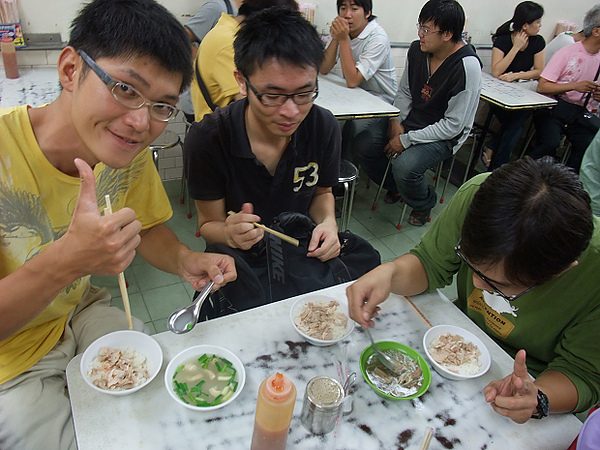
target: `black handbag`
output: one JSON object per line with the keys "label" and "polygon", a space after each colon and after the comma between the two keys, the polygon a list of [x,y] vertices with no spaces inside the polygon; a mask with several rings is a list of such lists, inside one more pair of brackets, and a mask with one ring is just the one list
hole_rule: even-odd
{"label": "black handbag", "polygon": [[571,103],[559,98],[556,105],[553,108],[551,114],[567,125],[572,125],[577,124],[593,131],[600,129],[600,118],[590,112],[583,106]]}
{"label": "black handbag", "polygon": [[[600,118],[588,110],[587,106],[592,97],[592,93],[588,92],[583,106],[574,104],[566,101],[560,98],[557,99],[557,103],[552,110],[552,114],[554,115],[568,125],[577,124],[596,133],[600,128]],[[593,80],[597,81],[600,74],[600,64]]]}
{"label": "black handbag", "polygon": [[338,284],[354,280],[381,264],[380,254],[366,240],[350,232],[342,232],[338,234],[341,245],[340,256],[325,262],[306,256],[309,243],[315,224],[307,215],[285,212],[274,218],[271,228],[298,239],[300,244],[296,247],[269,233],[265,233],[264,239],[247,251],[232,248],[222,244],[208,245],[205,252],[228,254],[234,258],[237,272],[237,279],[212,294],[202,307],[200,314],[200,321],[223,316]]}

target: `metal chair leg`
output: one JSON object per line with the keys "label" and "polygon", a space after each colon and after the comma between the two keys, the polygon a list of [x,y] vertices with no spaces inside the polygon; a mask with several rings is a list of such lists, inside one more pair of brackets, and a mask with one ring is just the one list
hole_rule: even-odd
{"label": "metal chair leg", "polygon": [[376,205],[378,201],[380,195],[383,188],[383,184],[386,179],[394,158],[391,155],[388,159],[388,163],[382,179],[380,183],[374,200],[371,208],[372,210],[376,210]]}
{"label": "metal chair leg", "polygon": [[434,187],[434,189],[436,192],[439,184],[439,180],[441,176],[443,161],[439,163],[435,170],[434,178],[435,182]]}
{"label": "metal chair leg", "polygon": [[456,157],[456,152],[452,157],[450,166],[442,192],[440,198],[440,203],[444,203],[444,194],[445,192],[451,177]]}
{"label": "metal chair leg", "polygon": [[397,229],[400,230],[402,227],[402,223],[403,223],[406,211],[408,205],[407,204],[403,202],[403,206],[401,216],[399,221],[397,225]]}
{"label": "metal chair leg", "polygon": [[353,207],[354,195],[355,193],[356,179],[353,179],[350,188],[349,198],[349,202],[346,215],[346,221],[344,225],[343,223],[343,230],[345,231],[349,230],[349,224]]}
{"label": "metal chair leg", "polygon": [[348,181],[343,183],[344,191],[342,207],[342,212],[340,220],[342,231],[344,231],[347,229],[347,225],[349,221],[348,217],[349,195],[350,195],[349,190],[349,185]]}
{"label": "metal chair leg", "polygon": [[465,172],[464,174],[462,183],[464,184],[466,182],[470,169],[473,160],[477,147],[477,136],[473,131],[472,135],[473,141],[472,146],[468,160],[468,162],[465,168]]}

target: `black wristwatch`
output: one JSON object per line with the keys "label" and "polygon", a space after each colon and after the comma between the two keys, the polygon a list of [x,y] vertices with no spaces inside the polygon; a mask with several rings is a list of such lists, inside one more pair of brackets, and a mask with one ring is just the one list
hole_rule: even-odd
{"label": "black wristwatch", "polygon": [[542,391],[538,389],[537,398],[538,402],[537,407],[537,411],[530,417],[536,419],[541,419],[549,415],[549,402],[548,398]]}

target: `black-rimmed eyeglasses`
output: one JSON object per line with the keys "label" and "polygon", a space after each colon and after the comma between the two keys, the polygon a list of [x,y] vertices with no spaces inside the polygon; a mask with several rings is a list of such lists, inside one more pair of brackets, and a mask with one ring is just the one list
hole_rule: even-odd
{"label": "black-rimmed eyeglasses", "polygon": [[244,75],[245,82],[254,94],[264,106],[282,106],[290,98],[297,105],[304,105],[313,102],[318,96],[318,80],[316,81],[315,88],[309,91],[293,94],[259,93],[254,86],[250,82]]}
{"label": "black-rimmed eyeglasses", "polygon": [[513,301],[525,294],[529,292],[538,285],[537,284],[530,287],[518,294],[511,296],[504,294],[500,289],[495,286],[493,282],[477,269],[471,265],[461,251],[461,240],[460,238],[455,248],[455,252],[464,263],[483,281],[497,294],[509,302]]}
{"label": "black-rimmed eyeglasses", "polygon": [[429,34],[441,34],[444,32],[440,30],[431,30],[422,26],[420,23],[417,23],[416,25],[417,31],[418,33],[422,33],[424,35],[422,36],[427,36]]}
{"label": "black-rimmed eyeglasses", "polygon": [[97,65],[93,59],[82,50],[78,50],[78,54],[82,57],[83,61],[89,66],[106,85],[116,100],[123,105],[131,109],[139,109],[146,105],[149,106],[150,115],[155,119],[166,122],[174,118],[179,110],[176,107],[167,103],[161,102],[153,102],[148,100],[136,89],[130,85],[117,80],[113,78]]}

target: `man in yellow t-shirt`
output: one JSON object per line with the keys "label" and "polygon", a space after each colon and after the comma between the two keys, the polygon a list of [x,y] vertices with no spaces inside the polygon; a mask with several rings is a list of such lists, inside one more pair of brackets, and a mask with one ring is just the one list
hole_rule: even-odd
{"label": "man in yellow t-shirt", "polygon": [[[73,21],[70,42],[57,59],[62,92],[54,102],[39,108],[16,106],[0,116],[0,313],[0,442],[1,448],[33,448],[76,449],[65,380],[65,369],[70,359],[103,334],[128,327],[123,311],[111,307],[108,291],[90,285],[90,275],[117,275],[133,261],[136,250],[155,267],[180,276],[198,290],[211,279],[219,286],[236,278],[232,260],[225,256],[192,252],[163,224],[173,214],[147,147],[164,130],[167,122],[178,113],[174,104],[191,79],[191,51],[186,33],[175,17],[153,0],[96,0],[86,5]],[[115,212],[105,217],[100,212],[105,206],[105,195],[109,195]],[[135,329],[144,330],[144,324],[135,319]]]}
{"label": "man in yellow t-shirt", "polygon": [[235,34],[243,17],[238,15],[237,17],[223,13],[215,26],[204,38],[199,47],[195,63],[195,70],[191,85],[191,94],[194,110],[195,120],[200,121],[207,114],[211,113],[212,109],[207,103],[199,87],[196,69],[201,76],[212,103],[216,106],[225,106],[232,101],[244,97],[239,93],[239,88],[233,74],[235,68],[234,59],[233,43]]}
{"label": "man in yellow t-shirt", "polygon": [[[233,44],[236,32],[245,18],[258,11],[273,6],[285,6],[298,11],[298,6],[295,0],[246,0],[240,5],[237,17],[223,13],[215,26],[205,36],[198,49],[191,86],[191,95],[194,108],[195,121],[201,121],[205,114],[213,112],[213,107],[223,107],[234,101],[244,97],[240,92],[238,84],[234,76],[235,65]],[[212,105],[208,104],[201,90],[198,80],[198,73],[201,77]]]}

